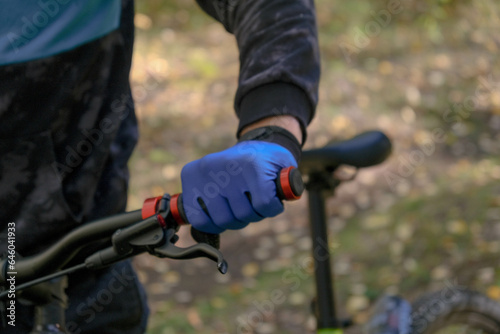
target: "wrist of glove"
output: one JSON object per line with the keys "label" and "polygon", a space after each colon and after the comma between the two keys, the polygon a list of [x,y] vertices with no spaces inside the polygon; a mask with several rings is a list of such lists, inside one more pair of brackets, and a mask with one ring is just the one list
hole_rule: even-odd
{"label": "wrist of glove", "polygon": [[249,131],[243,135],[239,137],[239,142],[251,140],[257,140],[267,142],[275,143],[280,145],[284,147],[290,151],[294,157],[297,162],[300,161],[302,146],[294,135],[287,130],[281,127],[275,126],[265,126]]}
{"label": "wrist of glove", "polygon": [[[188,163],[183,169],[181,173],[184,209],[189,223],[198,230],[209,233],[218,234],[227,229],[242,229],[251,222],[256,222],[268,217],[276,216],[284,210],[283,203],[278,199],[275,181],[281,169],[291,166],[297,167],[297,161],[300,156],[300,145],[292,133],[284,134],[279,131],[263,131],[259,128],[248,132],[241,136],[239,143],[232,147],[221,152],[210,154],[198,160]],[[292,153],[285,145],[292,147],[296,154]],[[286,144],[276,144],[281,141]]]}

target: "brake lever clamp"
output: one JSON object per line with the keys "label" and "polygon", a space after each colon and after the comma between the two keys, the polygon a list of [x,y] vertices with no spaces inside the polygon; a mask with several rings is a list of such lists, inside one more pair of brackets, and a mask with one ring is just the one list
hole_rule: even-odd
{"label": "brake lever clamp", "polygon": [[218,270],[223,274],[227,273],[228,265],[221,252],[215,248],[205,243],[199,243],[185,248],[181,248],[174,245],[177,240],[176,230],[172,228],[168,228],[164,230],[165,236],[165,240],[164,244],[158,247],[155,247],[149,250],[150,254],[159,257],[163,257],[182,260],[203,257],[210,259],[217,263]]}

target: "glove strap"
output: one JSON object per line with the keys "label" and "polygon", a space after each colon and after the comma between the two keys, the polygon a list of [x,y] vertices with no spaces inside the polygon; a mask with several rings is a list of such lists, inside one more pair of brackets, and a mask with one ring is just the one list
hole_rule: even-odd
{"label": "glove strap", "polygon": [[301,150],[302,146],[297,139],[292,133],[285,129],[281,127],[277,126],[263,126],[249,131],[244,134],[239,138],[238,142],[253,140],[257,140],[267,142],[275,143],[280,145],[284,147],[290,151],[294,157],[297,162],[299,162],[301,154]]}

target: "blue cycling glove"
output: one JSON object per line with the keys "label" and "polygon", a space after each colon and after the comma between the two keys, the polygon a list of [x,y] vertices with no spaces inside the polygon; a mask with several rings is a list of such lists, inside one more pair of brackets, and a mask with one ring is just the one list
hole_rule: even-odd
{"label": "blue cycling glove", "polygon": [[251,222],[256,222],[268,217],[276,216],[283,211],[283,204],[277,196],[275,181],[281,169],[290,166],[298,167],[296,160],[290,151],[278,144],[258,140],[242,141],[230,148],[221,152],[210,154],[198,160],[188,163],[183,169],[181,173],[184,209],[189,223],[198,230],[209,233],[218,234],[227,229],[242,229]]}

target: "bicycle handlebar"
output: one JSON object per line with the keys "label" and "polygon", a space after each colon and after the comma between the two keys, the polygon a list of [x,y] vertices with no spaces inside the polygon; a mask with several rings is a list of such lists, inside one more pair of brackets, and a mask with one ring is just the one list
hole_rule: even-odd
{"label": "bicycle handlebar", "polygon": [[[282,169],[275,181],[276,185],[277,195],[280,200],[285,200],[290,201],[300,199],[305,187],[302,178],[300,171],[296,168],[292,166]],[[172,195],[170,203],[170,210],[175,221],[179,226],[190,224],[184,209],[182,193]],[[206,243],[218,249],[220,245],[220,238],[218,234],[213,234],[200,231],[194,228],[191,228],[191,235],[196,242],[201,243]],[[143,218],[153,215],[157,211],[157,207],[162,197],[148,198],[144,203],[142,213]]]}
{"label": "bicycle handlebar", "polygon": [[[294,167],[288,167],[281,170],[278,177],[275,181],[276,185],[277,195],[280,200],[292,201],[293,200],[299,200],[304,190],[304,185],[300,171]],[[180,225],[190,224],[184,209],[182,198],[182,193],[172,195],[172,198],[170,204],[170,209],[175,220]],[[149,202],[147,206],[148,212],[151,212],[158,201],[156,199]]]}
{"label": "bicycle handlebar", "polygon": [[[141,211],[138,210],[119,214],[113,216],[97,220],[79,227],[73,230],[59,241],[41,253],[25,258],[20,259],[16,261],[16,282],[25,282],[49,273],[63,267],[84,247],[90,244],[110,237],[112,233],[121,228],[125,227],[141,220]],[[0,262],[0,283],[4,283],[6,278],[6,259]]]}
{"label": "bicycle handlebar", "polygon": [[[165,229],[167,225],[162,216],[157,214],[159,210],[165,209],[159,207],[164,196],[147,199],[144,203],[142,210],[138,210],[120,214],[90,222],[75,229],[40,254],[16,260],[16,283],[21,283],[33,280],[61,269],[76,256],[81,249],[92,243],[109,239],[118,230],[127,228],[142,221],[154,227],[158,225]],[[278,195],[282,200],[291,200],[300,198],[304,188],[300,172],[292,166],[282,170],[278,179],[276,180]],[[187,224],[187,219],[178,220],[184,211],[179,201],[171,199],[169,206],[172,218],[178,226]],[[220,236],[192,230],[192,236],[199,243],[206,243],[214,247]],[[5,284],[7,277],[7,259],[0,261],[0,284]],[[180,194],[172,197],[178,199]]]}

